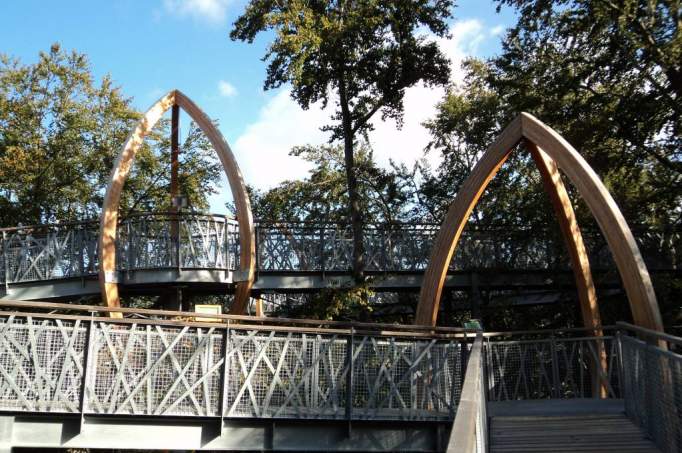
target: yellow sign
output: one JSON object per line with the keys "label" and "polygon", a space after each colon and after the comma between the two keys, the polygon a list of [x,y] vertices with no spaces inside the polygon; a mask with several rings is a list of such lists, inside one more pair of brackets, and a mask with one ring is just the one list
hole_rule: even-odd
{"label": "yellow sign", "polygon": [[[222,306],[215,304],[197,304],[194,308],[195,312],[199,313],[212,314],[222,314]],[[213,318],[195,317],[195,321],[202,322],[221,322],[220,318]]]}

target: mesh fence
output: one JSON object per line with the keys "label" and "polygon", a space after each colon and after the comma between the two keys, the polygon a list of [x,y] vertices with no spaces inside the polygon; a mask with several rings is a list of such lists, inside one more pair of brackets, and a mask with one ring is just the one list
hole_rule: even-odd
{"label": "mesh fence", "polygon": [[48,412],[80,412],[79,407],[83,366],[83,353],[86,341],[86,330],[78,321],[40,320],[10,316],[0,319],[0,410]]}
{"label": "mesh fence", "polygon": [[402,339],[382,336],[356,336],[278,331],[166,326],[95,321],[66,321],[9,316],[0,319],[0,410],[50,412],[81,412],[81,386],[85,382],[83,412],[93,414],[103,414],[290,418],[414,420],[449,419],[454,415],[461,391],[463,347],[459,341]]}
{"label": "mesh fence", "polygon": [[486,345],[486,355],[488,375],[488,398],[492,401],[557,398],[561,399],[576,398],[586,398],[598,396],[616,398],[621,396],[620,370],[616,347],[612,336],[598,337],[544,339],[521,341],[488,341]]}
{"label": "mesh fence", "polygon": [[221,368],[223,362],[222,335],[212,329],[125,325],[98,323],[93,340],[92,355],[89,365],[93,371],[87,383],[87,412],[145,415],[190,415],[213,416],[219,415]]}
{"label": "mesh fence", "polygon": [[624,372],[624,389],[626,409],[627,414],[646,431],[661,450],[668,452],[682,452],[682,381],[682,355],[667,351],[634,338],[622,336],[622,356]]}

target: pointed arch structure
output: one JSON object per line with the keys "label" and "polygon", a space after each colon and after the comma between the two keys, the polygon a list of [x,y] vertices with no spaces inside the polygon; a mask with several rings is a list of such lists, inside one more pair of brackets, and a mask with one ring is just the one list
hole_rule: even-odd
{"label": "pointed arch structure", "polygon": [[422,285],[415,322],[424,325],[436,325],[442,290],[449,265],[463,230],[473,209],[489,183],[517,145],[524,141],[538,167],[558,218],[574,271],[585,325],[591,328],[600,326],[600,322],[595,291],[586,251],[571,204],[559,173],[560,168],[576,188],[595,218],[605,238],[614,258],[628,298],[635,323],[641,326],[656,330],[663,331],[660,312],[649,274],[633,235],[617,205],[596,173],[573,147],[555,131],[528,113],[521,113],[511,122],[486,151],[477,163],[450,206],[433,247]]}
{"label": "pointed arch structure", "polygon": [[108,307],[120,307],[116,267],[116,246],[115,241],[118,222],[118,212],[122,189],[129,173],[136,154],[144,140],[166,111],[175,105],[179,106],[194,120],[204,133],[217,153],[222,164],[235,202],[239,231],[240,253],[240,267],[244,280],[237,283],[234,302],[230,312],[240,314],[245,311],[255,276],[255,231],[250,203],[243,178],[232,151],[224,138],[206,114],[190,99],[178,90],[173,90],[164,96],[151,107],[138,122],[121,149],[114,165],[105,194],[99,232],[99,279],[102,298]]}

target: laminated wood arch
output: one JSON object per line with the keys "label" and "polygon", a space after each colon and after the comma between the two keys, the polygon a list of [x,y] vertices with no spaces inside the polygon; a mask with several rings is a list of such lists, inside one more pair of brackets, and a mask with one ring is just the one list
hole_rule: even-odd
{"label": "laminated wood arch", "polygon": [[576,277],[583,316],[586,326],[590,327],[599,325],[594,287],[584,246],[570,202],[558,173],[560,168],[576,188],[595,218],[611,250],[626,291],[635,323],[641,326],[662,331],[661,316],[649,274],[634,238],[620,210],[598,176],[574,148],[556,132],[531,115],[523,113],[514,119],[487,150],[477,163],[450,206],[433,247],[421,290],[416,319],[416,324],[435,325],[443,286],[449,265],[462,232],[472,211],[485,189],[516,145],[525,140],[542,175],[544,184],[549,193],[567,245]]}
{"label": "laminated wood arch", "polygon": [[118,211],[122,189],[136,154],[145,137],[153,128],[167,110],[176,105],[183,109],[198,125],[212,144],[224,168],[234,199],[239,227],[240,255],[240,269],[244,275],[244,281],[237,283],[234,303],[230,312],[241,314],[246,308],[255,273],[255,231],[249,199],[240,170],[227,142],[208,117],[195,103],[178,90],[173,90],[156,102],[141,118],[121,149],[112,171],[105,195],[100,225],[99,242],[100,259],[99,280],[103,301],[110,307],[120,307],[116,268],[116,247],[115,242],[118,219]]}

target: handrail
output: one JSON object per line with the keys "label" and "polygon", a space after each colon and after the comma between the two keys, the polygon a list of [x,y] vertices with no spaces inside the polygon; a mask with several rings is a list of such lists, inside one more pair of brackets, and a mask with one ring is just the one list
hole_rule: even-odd
{"label": "handrail", "polygon": [[628,330],[650,338],[663,341],[677,345],[682,347],[682,337],[679,337],[662,332],[638,326],[625,322],[617,322],[616,326],[624,330]]}
{"label": "handrail", "polygon": [[[465,378],[455,418],[448,442],[446,452],[477,452],[477,439],[484,446],[480,451],[486,452],[487,436],[484,392],[482,386],[483,371],[482,364],[483,335],[479,331],[474,341],[467,364]],[[477,433],[477,424],[481,422],[480,429]]]}
{"label": "handrail", "polygon": [[[233,322],[241,322],[253,324],[298,325],[305,326],[344,329],[351,329],[355,331],[373,331],[381,335],[394,335],[398,332],[403,332],[412,336],[424,336],[432,338],[441,338],[466,337],[477,331],[473,329],[450,327],[437,327],[414,325],[401,325],[382,323],[371,323],[306,319],[261,317],[242,315],[216,314],[180,311],[119,307],[110,307],[62,303],[0,300],[0,307],[25,309],[27,308],[51,310],[86,312],[90,314],[97,313],[118,313],[168,317],[215,319],[216,321]],[[40,313],[26,313],[21,314],[30,314],[40,318]],[[0,315],[5,314],[0,310]]]}

